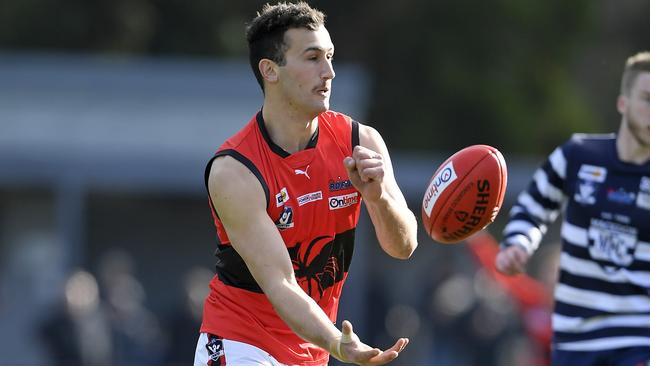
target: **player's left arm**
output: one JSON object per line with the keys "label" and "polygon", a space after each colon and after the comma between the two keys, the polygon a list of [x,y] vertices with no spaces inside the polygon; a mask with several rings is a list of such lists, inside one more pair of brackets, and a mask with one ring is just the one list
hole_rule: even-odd
{"label": "player's left arm", "polygon": [[383,250],[390,255],[396,258],[405,259],[409,258],[417,247],[417,222],[414,214],[408,207],[404,196],[396,182],[390,157],[385,142],[381,136],[374,128],[359,124],[359,139],[360,145],[354,148],[352,156],[346,158],[344,162],[352,183],[361,193],[374,226],[377,237]]}

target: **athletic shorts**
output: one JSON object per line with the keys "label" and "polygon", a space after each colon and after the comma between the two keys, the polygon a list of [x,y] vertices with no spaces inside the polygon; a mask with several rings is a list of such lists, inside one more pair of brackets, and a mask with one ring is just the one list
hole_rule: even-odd
{"label": "athletic shorts", "polygon": [[646,366],[650,365],[650,347],[632,347],[627,348],[597,351],[579,351],[553,350],[552,355],[552,365],[555,366]]}
{"label": "athletic shorts", "polygon": [[224,339],[220,337],[206,333],[201,333],[198,340],[195,355],[194,366],[286,366],[280,363],[269,354],[261,349],[245,343]]}

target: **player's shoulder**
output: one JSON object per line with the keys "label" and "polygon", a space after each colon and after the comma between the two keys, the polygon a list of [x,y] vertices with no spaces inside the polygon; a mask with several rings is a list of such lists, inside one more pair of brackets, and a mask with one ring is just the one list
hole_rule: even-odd
{"label": "player's shoulder", "polygon": [[207,182],[210,191],[214,192],[218,191],[222,193],[226,192],[230,195],[238,199],[243,200],[259,192],[260,197],[268,196],[264,185],[260,186],[260,177],[258,172],[255,168],[248,165],[245,160],[239,159],[235,156],[231,155],[223,155],[215,157],[212,162],[208,173]]}
{"label": "player's shoulder", "polygon": [[611,142],[613,140],[615,140],[616,136],[614,133],[603,133],[599,134],[595,133],[575,133],[571,136],[570,141],[576,144],[586,145],[598,145]]}
{"label": "player's shoulder", "polygon": [[573,154],[595,154],[599,155],[605,152],[609,152],[608,148],[614,143],[616,136],[614,133],[605,134],[585,133],[574,133],[569,140],[563,144],[562,148],[565,152]]}
{"label": "player's shoulder", "polygon": [[610,144],[614,141],[616,137],[614,133],[606,134],[584,133],[574,133],[571,137],[565,144],[568,147],[581,150],[590,150],[602,148]]}

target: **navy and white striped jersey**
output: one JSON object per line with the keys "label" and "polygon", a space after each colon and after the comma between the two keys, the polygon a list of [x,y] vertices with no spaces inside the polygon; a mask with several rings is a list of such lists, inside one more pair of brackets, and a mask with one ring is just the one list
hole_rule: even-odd
{"label": "navy and white striped jersey", "polygon": [[650,162],[643,165],[625,163],[618,159],[615,134],[597,135],[576,134],[568,141],[556,149],[535,173],[527,189],[520,194],[510,213],[510,219],[504,230],[503,245],[522,245],[532,254],[550,225],[562,211],[563,220],[561,230],[562,244],[559,280],[555,290],[555,307],[553,317],[554,345],[557,349],[580,351],[604,350],[634,346],[650,346]]}

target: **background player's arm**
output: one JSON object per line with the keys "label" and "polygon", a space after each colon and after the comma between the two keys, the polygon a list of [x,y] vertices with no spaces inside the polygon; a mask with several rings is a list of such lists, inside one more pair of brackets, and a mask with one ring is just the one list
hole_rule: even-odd
{"label": "background player's arm", "polygon": [[409,258],[417,246],[417,222],[414,214],[408,207],[405,199],[395,179],[391,161],[385,142],[379,133],[373,128],[360,124],[360,145],[354,148],[352,159],[346,158],[345,163],[352,182],[362,195],[375,229],[376,235],[383,250],[393,257],[404,259]]}
{"label": "background player's arm", "polygon": [[209,190],[212,201],[226,230],[232,246],[244,260],[249,270],[278,314],[293,331],[302,338],[327,350],[338,358],[351,362],[363,362],[368,365],[380,365],[393,359],[405,344],[401,339],[393,348],[384,352],[370,347],[353,338],[352,327],[348,329],[348,338],[353,340],[341,346],[342,332],[338,330],[314,300],[307,295],[297,283],[289,255],[282,238],[266,210],[266,198],[262,187],[257,179],[248,169],[231,157],[226,156],[215,159],[212,165],[209,178]]}
{"label": "background player's arm", "polygon": [[515,204],[510,212],[510,218],[503,231],[502,249],[495,259],[496,268],[502,273],[510,275],[524,272],[529,258],[538,247],[548,227],[558,216],[566,199],[564,191],[564,182],[566,178],[567,159],[562,147],[558,147],[535,172],[526,189],[520,193]]}

